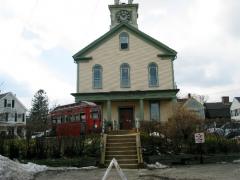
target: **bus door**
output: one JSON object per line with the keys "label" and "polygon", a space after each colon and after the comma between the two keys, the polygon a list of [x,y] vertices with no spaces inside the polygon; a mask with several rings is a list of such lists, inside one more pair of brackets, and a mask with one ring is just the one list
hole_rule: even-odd
{"label": "bus door", "polygon": [[80,114],[80,134],[85,134],[86,132],[86,113],[83,111],[81,111]]}

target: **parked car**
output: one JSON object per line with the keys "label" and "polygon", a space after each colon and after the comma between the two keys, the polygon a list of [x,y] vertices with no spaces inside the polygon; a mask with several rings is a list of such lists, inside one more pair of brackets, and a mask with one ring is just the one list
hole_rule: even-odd
{"label": "parked car", "polygon": [[221,136],[224,136],[224,130],[220,128],[208,128],[207,131],[207,133],[213,134]]}
{"label": "parked car", "polygon": [[40,137],[43,137],[44,136],[44,132],[37,132],[33,133],[34,134],[30,137],[33,139]]}
{"label": "parked car", "polygon": [[240,135],[240,123],[236,122],[230,122],[225,124],[220,128],[224,130],[224,136],[227,138],[233,138]]}

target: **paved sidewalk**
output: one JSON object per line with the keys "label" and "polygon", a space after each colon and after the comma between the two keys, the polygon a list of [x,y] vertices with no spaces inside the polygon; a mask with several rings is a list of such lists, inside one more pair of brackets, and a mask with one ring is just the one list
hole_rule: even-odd
{"label": "paved sidewalk", "polygon": [[[147,169],[135,170],[130,170],[122,169],[128,180],[153,180],[157,179],[168,180],[184,180],[182,179],[189,180],[240,180],[240,164],[226,163],[228,164],[213,164],[201,165],[181,166],[164,169],[146,170]],[[68,171],[49,171],[39,174],[34,180],[47,180],[45,179],[54,180],[101,180],[104,174],[106,169],[94,169],[92,170],[74,170]],[[112,169],[110,175],[108,179],[111,180],[116,180],[120,179],[118,177],[115,169]]]}

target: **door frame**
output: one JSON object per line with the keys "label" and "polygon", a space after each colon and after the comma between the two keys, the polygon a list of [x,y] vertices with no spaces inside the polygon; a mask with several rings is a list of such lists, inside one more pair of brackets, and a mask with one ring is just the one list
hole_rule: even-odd
{"label": "door frame", "polygon": [[119,128],[121,131],[120,124],[120,109],[132,109],[132,113],[133,111],[132,116],[133,120],[132,118],[132,124],[131,122],[132,130],[135,126],[135,106],[133,105],[128,105],[130,106],[126,105],[124,106],[118,106],[118,118]]}

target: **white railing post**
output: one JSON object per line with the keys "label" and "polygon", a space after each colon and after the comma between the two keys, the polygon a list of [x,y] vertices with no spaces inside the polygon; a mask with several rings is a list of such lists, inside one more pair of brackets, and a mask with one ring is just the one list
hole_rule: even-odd
{"label": "white railing post", "polygon": [[102,134],[106,133],[105,132],[105,119],[103,119],[102,126]]}
{"label": "white railing post", "polygon": [[139,131],[140,125],[139,118],[136,118],[135,121],[135,126],[137,130],[138,133]]}

